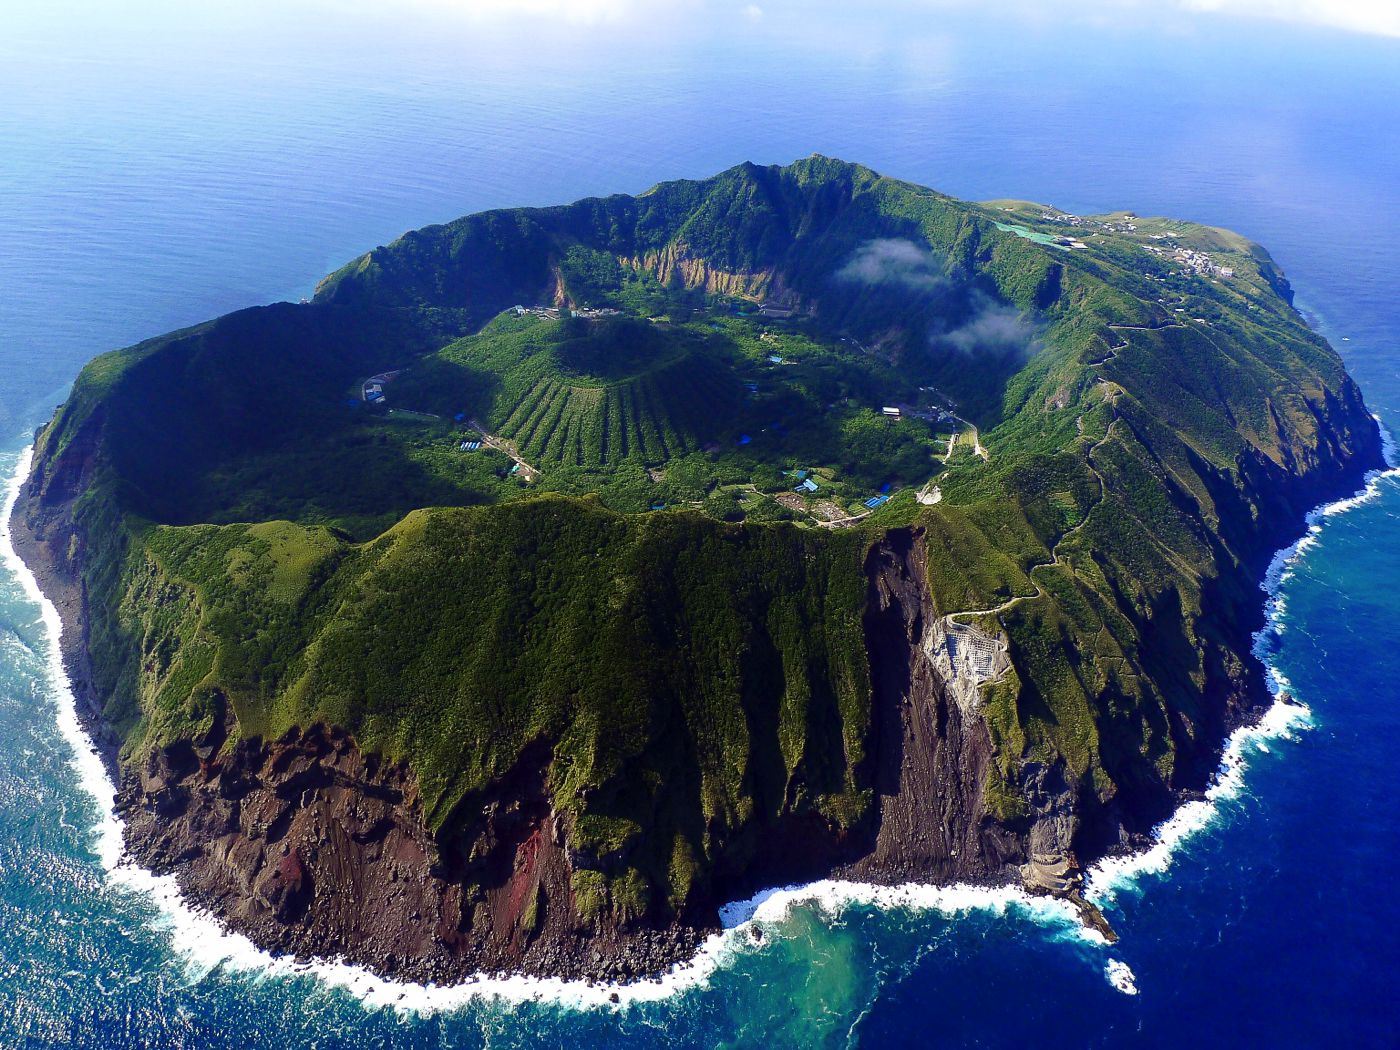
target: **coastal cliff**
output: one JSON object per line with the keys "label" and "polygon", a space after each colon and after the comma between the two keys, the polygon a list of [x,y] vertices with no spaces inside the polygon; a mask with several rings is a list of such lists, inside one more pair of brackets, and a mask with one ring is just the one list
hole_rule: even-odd
{"label": "coastal cliff", "polygon": [[[67,660],[89,724],[115,771],[129,851],[262,946],[299,955],[337,955],[385,974],[442,982],[486,970],[622,980],[655,973],[690,955],[724,903],[769,885],[831,875],[872,882],[1012,882],[1075,899],[1082,868],[1106,853],[1144,846],[1153,826],[1210,782],[1226,735],[1270,702],[1249,642],[1263,619],[1257,582],[1274,550],[1295,539],[1311,506],[1351,493],[1381,461],[1379,432],[1337,359],[1279,296],[1285,280],[1254,245],[1236,288],[1181,285],[1199,320],[1183,321],[1149,296],[1111,229],[1097,252],[1067,254],[998,229],[982,209],[820,158],[784,169],[743,167],[709,182],[420,231],[331,275],[314,304],[245,312],[95,361],[44,432],[14,518],[17,547],[64,615]],[[750,438],[735,348],[715,298],[773,294],[802,305],[802,355],[840,363],[843,398],[912,370],[982,426],[942,454],[936,506],[902,495],[838,526],[757,513],[765,462],[741,491],[725,448]],[[442,387],[497,429],[493,440],[574,487],[547,494],[440,480],[431,422],[372,420],[344,405],[344,389],[389,364],[406,364],[397,390],[433,415]],[[668,303],[664,322],[545,319],[484,323],[520,298],[582,306],[603,280],[620,312]],[[717,473],[686,508],[664,512],[645,486],[675,486],[706,462]],[[894,485],[932,443],[904,429],[880,438]],[[548,326],[556,375],[500,363]],[[229,398],[228,374],[276,364],[254,410]],[[962,350],[972,329],[1017,333],[1015,349]],[[302,464],[326,427],[337,434],[315,477]],[[850,456],[820,476],[829,489],[867,469]],[[388,448],[386,482],[360,484]]]}

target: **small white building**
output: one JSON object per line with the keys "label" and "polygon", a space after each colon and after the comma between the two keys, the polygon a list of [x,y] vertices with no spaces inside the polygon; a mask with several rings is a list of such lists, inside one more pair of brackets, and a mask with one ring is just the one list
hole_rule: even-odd
{"label": "small white building", "polygon": [[886,406],[881,409],[883,415],[890,418],[897,419],[901,417],[902,413],[900,408],[891,406]]}

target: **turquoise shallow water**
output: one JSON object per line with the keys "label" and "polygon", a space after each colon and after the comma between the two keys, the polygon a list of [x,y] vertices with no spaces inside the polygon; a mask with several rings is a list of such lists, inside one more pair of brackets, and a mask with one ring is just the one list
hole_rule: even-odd
{"label": "turquoise shallow water", "polygon": [[[986,25],[904,10],[897,16],[801,15],[771,4],[761,20],[718,9],[659,22],[535,23],[527,34],[464,23],[433,9],[382,22],[350,5],[199,17],[146,1],[119,18],[77,3],[43,16],[0,9],[0,356],[7,382],[0,408],[0,473],[5,474],[87,356],[251,302],[302,296],[335,264],[408,228],[488,206],[556,201],[717,170],[744,158],[777,162],[820,150],[967,197],[1031,197],[1079,211],[1125,207],[1229,225],[1267,244],[1295,281],[1301,305],[1340,350],[1381,418],[1400,421],[1400,127],[1400,48],[1394,42],[1224,21],[1164,38],[1161,26]],[[1391,783],[1400,673],[1400,482],[1381,479],[1372,499],[1327,518],[1286,578],[1269,657],[1312,709],[1312,726],[1248,750],[1244,787],[1176,851],[1166,871],[1142,875],[1109,906],[1124,940],[1111,951],[1086,942],[1057,916],[1013,907],[958,912],[959,896],[892,906],[825,895],[765,921],[765,946],[738,945],[702,983],[622,1011],[484,999],[422,1017],[370,1004],[314,976],[239,968],[210,937],[173,925],[138,879],[104,873],[97,816],[63,735],[42,612],[12,573],[0,574],[0,1046],[729,1046],[1098,1044],[1394,1045],[1397,901],[1391,872],[1400,832]],[[1110,961],[1127,966],[1139,994],[1123,995],[1105,975]]]}

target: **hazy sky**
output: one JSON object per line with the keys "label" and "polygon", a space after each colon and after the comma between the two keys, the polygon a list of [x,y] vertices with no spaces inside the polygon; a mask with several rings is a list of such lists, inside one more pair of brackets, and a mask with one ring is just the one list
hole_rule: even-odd
{"label": "hazy sky", "polygon": [[[1400,37],[1400,0],[904,0],[888,6],[928,12],[966,10],[990,13],[997,9],[1033,20],[1133,21],[1145,16],[1208,19],[1212,17],[1264,18],[1332,27],[1359,32]],[[673,17],[678,13],[706,11],[720,17],[735,16],[758,21],[771,10],[789,6],[781,0],[758,0],[754,2],[727,0],[468,0],[405,0],[406,3],[452,10],[480,19],[555,18],[578,23],[592,23],[640,17]]]}

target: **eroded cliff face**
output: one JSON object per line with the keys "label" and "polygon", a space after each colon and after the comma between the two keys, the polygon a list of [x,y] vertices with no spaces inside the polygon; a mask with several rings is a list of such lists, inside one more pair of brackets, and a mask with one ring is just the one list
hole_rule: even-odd
{"label": "eroded cliff face", "polygon": [[[189,397],[178,433],[200,437],[205,412],[222,410],[236,439],[255,426],[242,401],[208,401],[220,372],[200,373],[204,388],[152,385],[186,363],[168,344],[117,400],[94,372],[45,434],[16,520],[19,548],[63,613],[73,682],[119,781],[129,849],[140,861],[176,874],[186,891],[264,947],[306,955],[340,955],[385,974],[440,982],[488,969],[616,979],[655,971],[689,955],[723,903],[765,886],[834,874],[876,882],[1015,881],[1072,897],[1080,862],[1135,844],[1183,798],[1207,785],[1226,733],[1268,700],[1249,635],[1263,621],[1256,581],[1272,551],[1295,537],[1310,506],[1348,493],[1380,459],[1379,437],[1355,387],[1329,358],[1321,371],[1280,354],[1275,370],[1206,395],[1217,424],[1176,415],[1157,383],[1184,354],[1149,342],[1136,366],[1111,332],[1098,347],[1068,340],[1059,362],[1093,392],[1076,404],[1064,375],[1038,392],[1047,436],[1058,412],[1080,412],[1054,447],[1084,452],[1078,466],[1021,459],[997,479],[998,508],[973,491],[919,514],[922,526],[854,534],[839,582],[849,600],[828,623],[816,605],[771,616],[773,599],[825,593],[832,576],[776,575],[747,597],[759,614],[716,637],[772,669],[718,711],[649,704],[646,731],[669,736],[665,762],[622,762],[599,787],[653,789],[620,848],[582,850],[551,795],[558,741],[532,725],[491,774],[430,829],[415,776],[320,722],[357,717],[342,707],[272,741],[245,734],[223,701],[211,720],[173,719],[164,735],[135,732],[169,710],[149,702],[184,627],[204,615],[193,585],[173,584],[138,545],[149,517],[122,503],[134,486],[161,487],[160,472],[130,469],[172,431],[147,427],[176,395]],[[470,220],[452,232],[409,234],[397,249],[378,249],[329,280],[323,305],[276,310],[283,323],[311,321],[320,368],[343,367],[343,350],[376,301],[387,311],[430,306],[465,331],[510,302],[564,300],[550,217]],[[812,282],[788,277],[753,229],[749,251],[701,250],[691,233],[606,246],[625,265],[653,273],[662,284],[817,308]],[[977,618],[1007,645],[1007,688],[996,695],[948,649],[958,607],[942,608],[931,586],[928,547],[947,511],[961,520],[940,549],[1005,561],[1009,569],[939,591],[982,606],[1015,591],[1015,614]],[[921,195],[913,215],[942,222],[941,244],[1004,254],[996,281],[1037,305],[1103,290],[1084,276],[992,237],[985,223]],[[638,657],[624,625],[679,605],[679,588],[648,606],[606,605],[580,619],[579,638],[612,619],[622,640],[608,657],[641,673],[664,659],[692,672],[705,606]],[[676,858],[661,815],[669,791],[707,800],[691,842],[715,847],[689,858],[701,890],[628,895],[623,907],[594,891],[611,876],[674,889],[665,867]],[[755,563],[718,560],[693,565],[688,586],[715,586],[708,608],[723,608]],[[1107,540],[1147,547],[1159,538],[1139,512],[1156,512],[1195,553],[1184,565],[1169,550],[1145,568]],[[1068,510],[1086,518],[1114,496],[1118,527],[1062,551]],[[216,354],[207,340],[200,355],[242,367],[267,334],[244,318]],[[596,581],[553,554],[547,534],[510,576],[527,589],[537,570]],[[674,693],[693,698],[726,673],[743,677],[743,659],[675,677]],[[444,692],[461,687],[452,662],[463,649],[445,645],[442,671],[421,694],[433,720]],[[542,600],[504,627],[484,656],[510,649],[551,606]],[[738,770],[734,789],[711,807],[693,750],[710,749],[706,772]],[[792,677],[801,716],[787,726],[762,702]],[[574,653],[563,643],[534,661],[547,685],[568,672]],[[402,678],[388,675],[375,716],[392,720],[403,699]],[[475,738],[442,730],[448,749],[478,747],[501,715],[494,710]],[[453,590],[427,570],[404,588],[409,597]],[[1103,441],[1086,448],[1085,428],[1112,401]],[[1113,327],[1154,332],[1169,326],[1126,312]],[[617,580],[640,579],[652,568],[642,560],[619,567]],[[352,665],[366,653],[368,630],[346,643]],[[1010,484],[1055,465],[1043,488]],[[832,651],[844,661],[813,676],[809,665]],[[446,323],[434,315],[412,330],[417,341]],[[1072,602],[1093,631],[1066,630]],[[763,744],[722,751],[735,713],[732,737]],[[126,438],[104,443],[105,415]],[[839,678],[850,711],[831,702]],[[132,755],[121,762],[113,722]],[[899,327],[869,341],[894,345]],[[662,691],[647,678],[642,702]],[[377,336],[358,352],[379,355]]]}
{"label": "eroded cliff face", "polygon": [[[987,802],[991,768],[1000,757],[975,690],[949,678],[945,615],[930,592],[925,534],[918,527],[890,530],[871,544],[866,562],[865,640],[871,676],[871,726],[862,777],[874,796],[868,820],[846,837],[791,820],[767,831],[745,870],[717,872],[710,896],[679,917],[657,910],[629,922],[579,906],[572,877],[595,862],[569,848],[569,824],[552,807],[548,786],[551,748],[542,741],[486,793],[463,801],[445,838],[428,831],[412,773],[363,752],[345,732],[317,725],[272,741],[239,738],[226,711],[205,736],[154,751],[138,761],[116,763],[128,848],[140,862],[177,876],[185,892],[264,948],[304,956],[340,956],[386,975],[442,982],[490,970],[619,979],[657,972],[691,955],[700,937],[717,926],[716,906],[765,885],[830,874],[871,882],[1022,882],[1034,889],[1073,896],[1082,859],[1139,840],[1141,817],[1179,800],[1179,789],[1163,782],[1141,799],[1121,794],[1105,803],[1057,763],[1013,756],[1024,812],[1003,820]],[[82,533],[72,525],[73,498],[85,469],[78,449],[53,473],[35,475],[15,520],[22,551],[66,612],[69,663],[95,714],[100,705],[83,670],[87,613],[81,571]],[[1251,548],[1276,541],[1291,505],[1344,489],[1346,470],[1323,467],[1273,502],[1274,513],[1256,524]],[[1242,663],[1221,673],[1227,689],[1210,699],[1203,717],[1222,728],[1237,724],[1258,706],[1261,686]],[[1198,729],[1200,770],[1209,769],[1220,742]],[[89,718],[114,759],[117,743],[98,718]]]}
{"label": "eroded cliff face", "polygon": [[54,604],[62,624],[62,656],[74,695],[77,713],[114,781],[121,775],[118,760],[120,736],[103,715],[103,703],[93,683],[90,637],[91,613],[83,569],[87,545],[86,531],[76,521],[75,505],[91,478],[100,445],[101,418],[98,414],[81,429],[61,455],[49,455],[43,446],[36,447],[31,475],[24,483],[9,525],[15,549],[37,579],[46,597]]}
{"label": "eroded cliff face", "polygon": [[639,272],[651,274],[663,285],[678,285],[685,288],[701,290],[708,294],[755,299],[771,295],[776,298],[784,298],[786,287],[781,274],[771,268],[750,272],[729,271],[714,265],[702,256],[691,254],[684,244],[674,243],[662,249],[650,251],[640,256],[619,258],[620,264]]}
{"label": "eroded cliff face", "polygon": [[202,739],[161,749],[124,774],[119,803],[132,855],[156,871],[174,873],[187,894],[264,947],[301,956],[337,956],[398,978],[440,982],[493,971],[623,979],[661,970],[693,952],[699,931],[678,925],[659,928],[580,918],[571,884],[564,828],[548,804],[541,749],[499,783],[456,837],[440,842],[425,828],[415,780],[406,769],[365,754],[342,732],[317,725],[272,741],[228,740],[224,723]]}
{"label": "eroded cliff face", "polygon": [[[657,972],[692,954],[698,939],[717,925],[716,906],[760,887],[830,874],[873,882],[1023,882],[1033,888],[1073,896],[1079,867],[1108,850],[1138,844],[1153,821],[1208,779],[1226,730],[1251,717],[1267,697],[1246,645],[1260,615],[1254,580],[1234,573],[1216,583],[1209,602],[1219,619],[1209,686],[1179,738],[1191,744],[1174,779],[1121,787],[1105,797],[1055,759],[999,755],[976,689],[949,679],[946,614],[930,592],[925,534],[917,527],[894,529],[873,540],[866,561],[865,643],[871,679],[871,721],[861,779],[874,798],[867,820],[842,836],[818,820],[792,817],[753,832],[759,844],[740,870],[718,869],[708,894],[679,917],[661,908],[627,919],[579,901],[574,876],[598,862],[570,848],[570,828],[553,807],[548,789],[551,748],[541,741],[486,792],[463,801],[445,838],[428,831],[412,774],[362,751],[345,732],[316,725],[272,741],[240,739],[226,712],[207,734],[122,763],[88,671],[90,620],[84,570],[91,572],[105,534],[75,512],[99,445],[95,422],[56,457],[42,459],[25,490],[15,521],[17,544],[65,616],[67,660],[91,727],[118,775],[129,850],[141,862],[176,875],[187,894],[265,948],[302,955],[340,956],[386,975],[442,982],[489,970],[619,979]],[[1322,406],[1317,445],[1292,449],[1285,465],[1255,459],[1241,464],[1239,481],[1220,477],[1214,496],[1221,539],[1253,572],[1294,533],[1307,506],[1348,493],[1380,454],[1358,396]],[[987,795],[994,763],[1015,767],[1013,789],[1025,806],[1015,816],[999,816]],[[1140,624],[1150,647],[1172,623]]]}
{"label": "eroded cliff face", "polygon": [[866,565],[869,583],[866,632],[872,679],[871,781],[877,804],[876,826],[869,852],[843,870],[849,878],[879,882],[984,880],[997,877],[1025,858],[1022,838],[987,815],[985,791],[993,742],[977,708],[958,703],[956,684],[943,677],[928,651],[940,617],[929,592],[922,530],[902,529],[891,532],[872,548]]}

